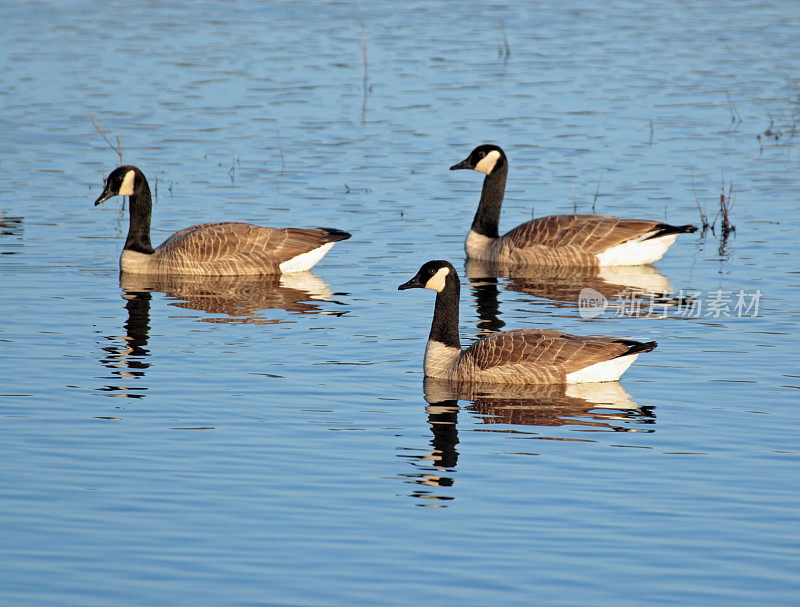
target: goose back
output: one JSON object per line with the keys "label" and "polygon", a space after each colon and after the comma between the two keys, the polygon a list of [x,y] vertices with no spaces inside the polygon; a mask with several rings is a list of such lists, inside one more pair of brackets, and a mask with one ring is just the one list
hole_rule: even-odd
{"label": "goose back", "polygon": [[316,259],[308,258],[291,271],[300,271],[308,269],[322,257],[337,239],[337,232],[322,228],[305,229],[293,228],[274,228],[236,222],[221,222],[196,225],[185,228],[170,236],[149,255],[137,254],[130,255],[123,251],[120,262],[122,272],[161,274],[176,273],[194,275],[255,275],[281,273],[292,260],[315,251],[319,253]]}
{"label": "goose back", "polygon": [[482,382],[501,384],[555,384],[576,383],[571,375],[598,364],[620,359],[614,366],[620,368],[619,375],[634,362],[641,349],[631,352],[639,342],[632,342],[605,337],[578,336],[550,330],[518,329],[491,334],[475,342],[460,354],[451,369],[447,369],[447,378],[459,381]]}
{"label": "goose back", "polygon": [[[547,216],[528,221],[517,226],[504,235],[490,242],[482,249],[467,250],[470,257],[517,265],[546,266],[597,267],[601,265],[637,265],[654,262],[661,257],[680,232],[688,230],[694,226],[674,226],[651,220],[617,218],[612,216],[580,215],[564,215]],[[627,243],[627,253],[621,250]],[[621,251],[614,256],[615,248]]]}

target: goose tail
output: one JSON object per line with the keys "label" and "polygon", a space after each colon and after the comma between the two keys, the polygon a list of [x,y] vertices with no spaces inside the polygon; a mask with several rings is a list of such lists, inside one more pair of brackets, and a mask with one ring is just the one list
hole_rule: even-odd
{"label": "goose tail", "polygon": [[656,341],[641,342],[633,340],[617,339],[616,342],[628,346],[628,350],[617,357],[628,356],[633,354],[637,354],[654,350],[658,346]]}
{"label": "goose tail", "polygon": [[349,239],[352,235],[348,232],[334,228],[326,227],[320,227],[319,229],[326,231],[326,242],[336,242]]}
{"label": "goose tail", "polygon": [[650,240],[666,236],[673,234],[688,233],[696,232],[698,228],[691,224],[687,224],[679,226],[675,226],[668,224],[659,224],[655,232],[645,240]]}

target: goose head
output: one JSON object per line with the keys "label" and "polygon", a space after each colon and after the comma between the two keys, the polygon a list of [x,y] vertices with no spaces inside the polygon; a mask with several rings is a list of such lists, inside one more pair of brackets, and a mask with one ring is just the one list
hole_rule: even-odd
{"label": "goose head", "polygon": [[506,165],[507,161],[505,154],[499,146],[492,144],[483,144],[475,148],[466,159],[450,167],[450,170],[465,169],[472,169],[483,173],[490,176],[496,169]]}
{"label": "goose head", "polygon": [[101,194],[94,203],[95,206],[116,195],[132,195],[143,185],[143,175],[140,170],[133,166],[129,165],[123,165],[113,170],[106,179],[103,190]]}
{"label": "goose head", "polygon": [[456,270],[448,261],[442,260],[432,260],[423,264],[415,276],[405,283],[398,286],[398,290],[404,290],[412,288],[425,288],[433,290],[438,293],[443,290],[448,281],[454,280],[458,281],[458,276]]}

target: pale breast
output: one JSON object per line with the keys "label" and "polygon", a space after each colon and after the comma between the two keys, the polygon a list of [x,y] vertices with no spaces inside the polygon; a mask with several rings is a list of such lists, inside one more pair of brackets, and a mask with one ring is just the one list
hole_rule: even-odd
{"label": "pale breast", "polygon": [[456,365],[461,355],[461,349],[448,346],[440,342],[433,340],[429,340],[426,347],[423,366],[425,375],[430,377],[443,378],[452,378],[456,372]]}

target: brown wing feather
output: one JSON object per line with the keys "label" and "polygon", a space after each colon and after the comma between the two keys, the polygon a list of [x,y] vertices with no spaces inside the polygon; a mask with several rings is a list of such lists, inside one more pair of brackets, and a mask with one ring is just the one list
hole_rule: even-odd
{"label": "brown wing feather", "polygon": [[280,264],[298,255],[308,252],[333,240],[326,229],[274,228],[235,222],[223,222],[196,225],[182,229],[171,236],[155,250],[160,268],[165,271],[189,271],[200,274],[267,274],[279,272]]}
{"label": "brown wing feather", "polygon": [[569,335],[557,331],[545,330],[519,329],[492,334],[473,343],[464,353],[461,358],[471,360],[482,373],[501,376],[507,373],[523,373],[542,383],[563,381],[566,374],[573,372],[599,362],[613,359],[629,350],[629,346],[611,338]]}
{"label": "brown wing feather", "polygon": [[526,222],[514,228],[502,237],[516,248],[522,248],[534,245],[539,245],[552,248],[563,247],[578,247],[593,255],[604,251],[609,248],[639,237],[660,228],[663,224],[659,221],[620,218],[609,216],[581,215],[551,215]]}

